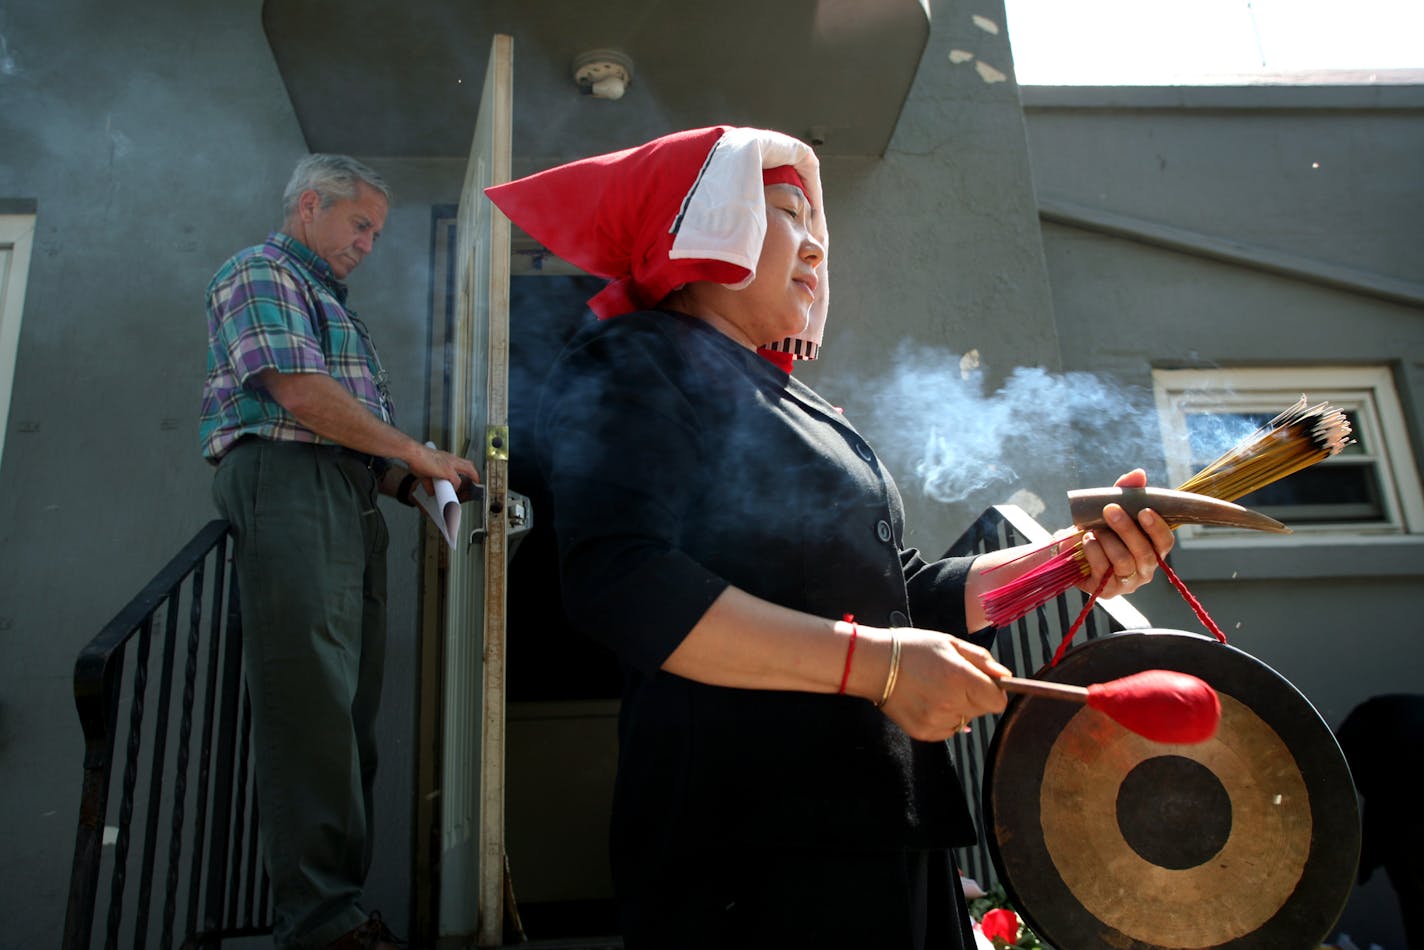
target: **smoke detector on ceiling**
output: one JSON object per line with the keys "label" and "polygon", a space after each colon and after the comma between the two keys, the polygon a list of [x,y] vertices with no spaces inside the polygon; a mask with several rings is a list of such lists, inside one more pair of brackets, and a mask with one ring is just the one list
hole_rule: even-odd
{"label": "smoke detector on ceiling", "polygon": [[633,63],[630,57],[620,51],[607,49],[599,49],[585,52],[576,57],[573,64],[573,79],[585,93],[597,98],[616,100],[622,97],[633,76]]}

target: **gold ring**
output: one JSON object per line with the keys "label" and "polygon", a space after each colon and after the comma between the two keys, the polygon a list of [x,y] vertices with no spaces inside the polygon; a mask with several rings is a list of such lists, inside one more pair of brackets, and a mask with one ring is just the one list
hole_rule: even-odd
{"label": "gold ring", "polygon": [[967,727],[968,720],[965,716],[961,715],[955,730],[956,735],[957,734],[964,732]]}

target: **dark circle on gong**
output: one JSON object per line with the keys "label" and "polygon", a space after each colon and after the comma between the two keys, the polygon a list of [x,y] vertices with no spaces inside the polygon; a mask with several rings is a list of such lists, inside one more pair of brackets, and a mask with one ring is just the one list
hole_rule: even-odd
{"label": "dark circle on gong", "polygon": [[1128,845],[1145,860],[1156,866],[1172,870],[1184,870],[1199,866],[1220,852],[1229,838],[1232,825],[1232,812],[1229,794],[1215,774],[1201,763],[1181,756],[1165,755],[1144,760],[1126,775],[1120,785],[1116,801],[1116,812],[1119,829]]}

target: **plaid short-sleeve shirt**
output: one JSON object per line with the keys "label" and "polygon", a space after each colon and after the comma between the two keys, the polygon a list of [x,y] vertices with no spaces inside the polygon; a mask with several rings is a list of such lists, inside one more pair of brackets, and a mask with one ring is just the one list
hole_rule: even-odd
{"label": "plaid short-sleeve shirt", "polygon": [[384,373],[364,325],[345,304],[346,288],[317,254],[287,234],[272,233],[265,243],[234,254],[218,271],[208,287],[206,304],[209,344],[199,433],[205,458],[216,463],[237,439],[249,434],[276,441],[330,442],[303,426],[252,380],[255,375],[269,368],[283,373],[321,372],[335,378],[380,420],[394,421]]}

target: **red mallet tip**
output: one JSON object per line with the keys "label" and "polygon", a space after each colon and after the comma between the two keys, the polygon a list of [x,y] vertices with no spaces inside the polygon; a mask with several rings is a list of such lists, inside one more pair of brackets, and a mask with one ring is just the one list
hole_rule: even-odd
{"label": "red mallet tip", "polygon": [[1221,716],[1220,700],[1215,691],[1201,679],[1187,674],[1164,670],[1148,670],[1102,684],[1088,686],[1088,705],[1106,714],[1126,728],[1156,742],[1182,744],[1205,742],[1214,736]]}

